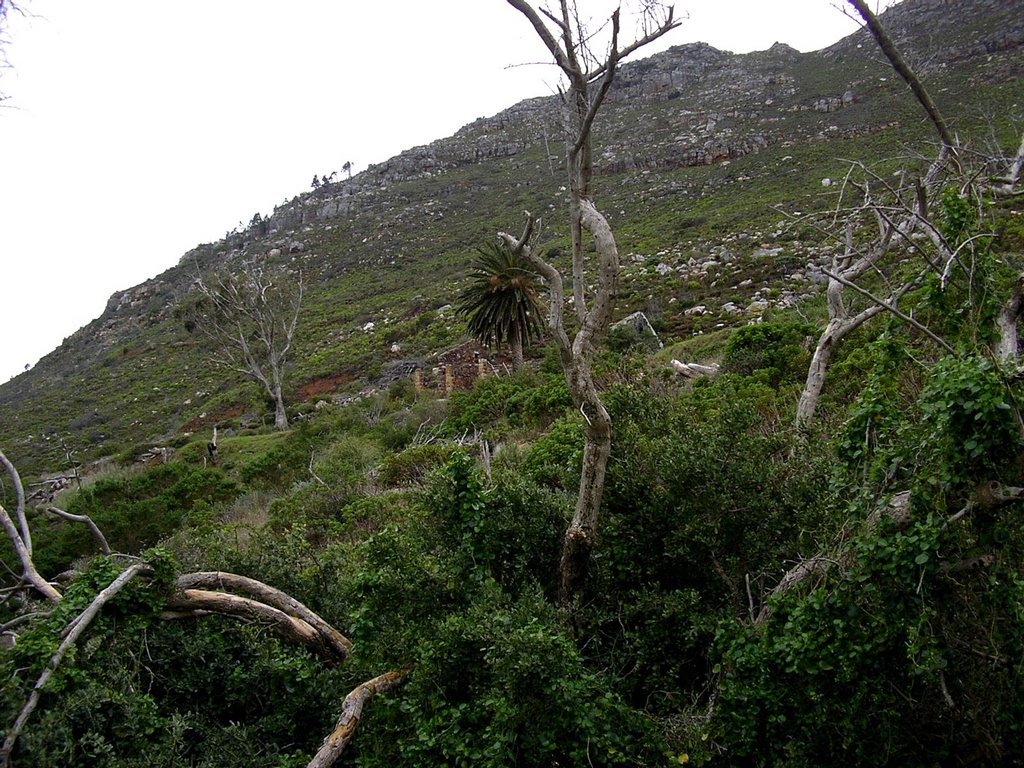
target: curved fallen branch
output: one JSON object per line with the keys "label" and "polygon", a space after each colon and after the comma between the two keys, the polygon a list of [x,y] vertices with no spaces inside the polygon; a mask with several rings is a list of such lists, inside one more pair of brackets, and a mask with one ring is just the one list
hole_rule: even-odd
{"label": "curved fallen branch", "polygon": [[[175,581],[174,590],[159,618],[169,620],[215,615],[267,623],[287,639],[310,648],[332,661],[344,660],[351,653],[352,643],[328,622],[292,596],[255,579],[227,572],[211,571],[182,574]],[[0,752],[0,768],[9,768],[11,756],[18,738],[40,701],[42,693],[67,654],[106,604],[135,577],[154,573],[149,563],[135,561],[94,597],[88,607],[69,622],[60,633],[59,645],[34,685],[15,721],[7,730]],[[18,502],[15,519],[0,505],[0,521],[17,554],[22,567],[22,574],[10,573],[19,583],[6,592],[13,594],[23,589],[34,589],[55,604],[61,602],[62,594],[39,574],[33,562],[28,525],[25,516],[23,487],[19,475],[1,452],[0,462],[14,481]],[[378,693],[397,685],[409,673],[407,668],[386,673],[360,685],[344,699],[340,719],[309,766],[317,767],[332,766],[351,739],[366,702]],[[13,628],[50,614],[46,612],[25,613],[0,626],[0,643],[13,644],[16,638]],[[50,507],[48,512],[89,526],[105,555],[111,550],[103,534],[90,518]]]}
{"label": "curved fallen branch", "polygon": [[401,682],[409,672],[409,668],[390,671],[361,684],[348,694],[343,702],[341,714],[332,733],[326,738],[321,748],[310,762],[307,768],[328,768],[336,762],[351,739],[362,713],[364,705],[377,694],[393,688]]}
{"label": "curved fallen branch", "polygon": [[[189,611],[201,610],[235,615],[238,610],[245,616],[255,616],[248,611],[262,612],[258,605],[272,610],[261,613],[262,618],[269,618],[282,628],[303,626],[309,628],[314,634],[314,638],[308,643],[317,646],[327,655],[343,660],[351,653],[352,643],[330,624],[302,603],[289,595],[260,581],[232,573],[214,571],[185,574],[178,577],[175,586],[179,593],[215,590],[206,593],[226,596],[235,600],[213,600],[205,596],[193,597],[191,601],[169,603],[168,608]],[[221,591],[228,589],[243,593],[255,599],[247,601]],[[304,629],[298,629],[294,636],[289,628],[285,633],[291,637],[307,636]],[[293,621],[284,621],[276,614],[282,614]]]}

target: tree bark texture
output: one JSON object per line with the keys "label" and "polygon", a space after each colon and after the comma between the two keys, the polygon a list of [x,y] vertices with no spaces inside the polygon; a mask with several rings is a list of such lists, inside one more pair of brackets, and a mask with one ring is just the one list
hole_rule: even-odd
{"label": "tree bark texture", "polygon": [[365,705],[371,698],[398,685],[408,673],[408,669],[390,671],[361,684],[348,694],[343,701],[341,714],[332,733],[328,735],[320,749],[308,765],[308,768],[329,768],[333,766],[351,740]]}
{"label": "tree bark texture", "polygon": [[341,659],[347,658],[352,648],[352,643],[330,624],[302,603],[289,595],[260,581],[235,574],[224,572],[196,572],[179,576],[176,582],[176,587],[179,591],[192,590],[222,590],[229,589],[246,594],[260,602],[311,628],[317,635],[316,644],[320,644],[328,655]]}
{"label": "tree bark texture", "polygon": [[[579,328],[571,341],[565,329],[565,298],[561,274],[533,253],[529,242],[533,232],[533,217],[527,213],[527,226],[520,239],[504,233],[499,236],[530,263],[547,280],[550,296],[549,326],[558,346],[564,374],[575,404],[587,422],[581,479],[574,516],[564,536],[560,566],[559,604],[568,606],[584,589],[590,555],[596,537],[606,469],[611,447],[611,421],[592,378],[592,360],[611,322],[616,300],[619,265],[617,246],[607,219],[599,212],[592,200],[593,157],[592,127],[622,58],[676,27],[670,6],[659,21],[624,49],[619,48],[619,11],[611,16],[611,40],[607,55],[600,62],[589,49],[590,41],[572,2],[560,0],[556,11],[535,8],[525,0],[508,0],[531,24],[568,82],[562,97],[568,187],[570,191],[569,214],[572,239],[572,299]],[[595,244],[596,260],[588,265],[584,237],[588,234]],[[588,266],[596,280],[596,289],[588,296]],[[660,9],[660,3],[653,3],[649,10]]]}

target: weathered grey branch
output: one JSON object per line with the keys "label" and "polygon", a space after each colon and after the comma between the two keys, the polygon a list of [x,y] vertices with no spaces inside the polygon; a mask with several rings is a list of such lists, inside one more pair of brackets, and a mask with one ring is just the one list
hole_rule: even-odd
{"label": "weathered grey branch", "polygon": [[334,765],[352,738],[365,705],[373,697],[396,686],[401,683],[410,670],[406,668],[385,673],[359,685],[344,698],[341,714],[332,733],[328,735],[320,749],[308,765],[308,768],[328,768]]}
{"label": "weathered grey branch", "polygon": [[[197,572],[179,576],[175,585],[177,590],[184,592],[212,589],[216,590],[231,589],[250,596],[262,604],[304,625],[298,625],[271,612],[261,613],[259,609],[246,603],[241,603],[221,598],[215,599],[204,596],[198,598],[194,596],[184,601],[175,600],[169,607],[173,610],[197,610],[217,611],[234,615],[257,616],[270,620],[290,633],[295,629],[295,638],[305,643],[308,636],[304,627],[309,627],[316,635],[315,641],[328,655],[338,659],[345,659],[351,651],[352,643],[326,621],[302,603],[289,595],[258,580],[226,572]],[[224,595],[223,591],[209,594]]]}
{"label": "weathered grey branch", "polygon": [[82,523],[87,526],[98,543],[103,554],[109,556],[111,552],[109,545],[103,534],[96,524],[89,516],[70,513],[53,506],[49,506],[47,511],[69,521]]}
{"label": "weathered grey branch", "polygon": [[62,641],[37,680],[26,702],[8,732],[0,752],[0,768],[7,768],[10,764],[10,756],[17,740],[27,721],[37,707],[42,691],[70,649],[104,606],[108,602],[135,577],[152,571],[146,563],[135,563],[122,572],[105,588],[98,593],[87,608],[72,621]]}
{"label": "weathered grey branch", "polygon": [[[849,567],[853,561],[853,554],[848,549],[835,558],[831,558],[821,555],[804,560],[788,570],[769,595],[774,596],[786,593],[814,579],[823,577],[832,566]],[[981,482],[971,494],[965,506],[946,521],[944,528],[977,509],[992,509],[1024,501],[1024,488],[1005,485],[996,481]],[[874,529],[884,521],[888,521],[903,529],[911,522],[911,491],[903,491],[892,496],[886,505],[875,510],[867,519],[866,524],[869,529]],[[771,605],[766,601],[753,623],[761,624],[771,616]],[[960,570],[990,562],[990,556],[984,555],[971,561],[971,566],[961,565]],[[944,570],[952,570],[947,566]]]}
{"label": "weathered grey branch", "polygon": [[883,53],[889,60],[894,69],[909,86],[935,127],[944,145],[954,152],[956,143],[944,119],[920,79],[905,60],[883,26],[864,0],[847,0],[861,16]]}
{"label": "weathered grey branch", "polygon": [[1015,189],[1020,179],[1021,173],[1024,168],[1024,133],[1022,133],[1020,145],[1015,156],[1011,162],[1006,174],[1000,177],[993,178],[985,188],[989,192],[999,196],[1010,196],[1021,193]]}
{"label": "weathered grey branch", "polygon": [[712,377],[718,374],[719,370],[719,365],[706,365],[695,363],[686,363],[675,359],[671,359],[671,366],[673,370],[688,378],[696,378],[702,376]]}
{"label": "weathered grey branch", "polygon": [[14,549],[22,568],[21,579],[47,599],[56,602],[60,600],[61,596],[60,592],[45,580],[35,567],[31,554],[27,549],[17,527],[4,507],[0,504],[0,524],[4,529]]}
{"label": "weathered grey branch", "polygon": [[1022,309],[1022,291],[1024,291],[1024,273],[1017,277],[1011,289],[1009,297],[997,316],[996,320],[999,336],[996,352],[997,359],[1004,364],[1017,364],[1020,354],[1017,325]]}
{"label": "weathered grey branch", "polygon": [[944,349],[951,354],[955,354],[953,347],[921,323],[897,309],[894,305],[875,296],[870,292],[855,283],[825,269],[822,269],[823,274],[852,289],[865,296],[875,304],[898,318],[920,330]]}
{"label": "weathered grey branch", "polygon": [[5,468],[13,483],[16,495],[16,502],[15,517],[17,521],[21,540],[27,553],[31,558],[32,552],[32,544],[30,532],[26,517],[24,488],[19,473],[3,452],[0,452],[0,462]]}
{"label": "weathered grey branch", "polygon": [[302,645],[317,647],[321,645],[321,638],[318,632],[305,621],[291,616],[282,611],[255,600],[223,592],[192,589],[178,591],[166,604],[166,611],[160,614],[163,619],[176,619],[194,615],[219,614],[235,618],[251,619],[266,622],[283,636]]}

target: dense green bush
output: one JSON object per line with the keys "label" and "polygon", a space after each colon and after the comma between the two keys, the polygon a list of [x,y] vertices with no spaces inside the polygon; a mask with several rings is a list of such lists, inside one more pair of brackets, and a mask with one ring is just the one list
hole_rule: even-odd
{"label": "dense green bush", "polygon": [[824,525],[820,495],[828,481],[824,458],[804,450],[795,452],[790,434],[777,422],[778,395],[764,384],[726,375],[675,397],[653,397],[642,387],[616,387],[608,396],[616,437],[606,483],[604,520],[594,562],[593,601],[586,632],[592,638],[588,650],[604,665],[624,670],[621,690],[637,705],[665,714],[709,684],[709,648],[720,617],[748,614],[747,578],[756,586],[804,547],[816,545],[807,536]]}
{"label": "dense green bush", "polygon": [[[216,468],[190,466],[182,463],[171,463],[151,468],[139,474],[102,479],[76,493],[67,505],[67,512],[89,516],[103,532],[114,552],[136,553],[157,543],[188,521],[207,515],[220,503],[240,495],[241,488]],[[37,521],[35,561],[43,573],[54,574],[67,568],[75,558],[96,553],[97,546],[89,531],[80,524],[50,518]]]}
{"label": "dense green bush", "polygon": [[543,486],[574,491],[578,487],[584,447],[584,427],[581,416],[574,413],[558,419],[551,425],[547,432],[536,439],[530,447],[520,469],[525,475]]}
{"label": "dense green bush", "polygon": [[452,445],[431,443],[410,446],[401,452],[390,454],[383,460],[380,471],[380,482],[386,486],[397,486],[423,484],[430,472],[440,467],[450,459],[456,450]]}
{"label": "dense green bush", "polygon": [[725,354],[722,364],[723,371],[746,376],[756,376],[775,388],[784,383],[802,381],[806,375],[811,356],[809,349],[811,339],[817,335],[817,329],[805,322],[764,322],[742,326],[733,333],[726,345]]}
{"label": "dense green bush", "polygon": [[[1022,523],[977,492],[994,482],[1020,486],[1020,421],[1011,405],[1016,395],[987,358],[949,356],[936,362],[927,378],[910,388],[891,373],[906,359],[889,345],[885,354],[876,354],[878,369],[852,409],[849,425],[838,441],[840,458],[832,483],[848,534],[828,556],[828,575],[771,599],[771,617],[760,625],[725,623],[719,632],[720,674],[715,736],[738,764],[811,766],[845,761],[923,766],[947,764],[967,756],[981,764],[1016,764],[1024,750],[1024,664],[1024,613],[1021,609],[1024,544]],[[897,490],[910,494],[905,515],[892,516],[889,505]]]}
{"label": "dense green bush", "polygon": [[561,372],[551,373],[524,370],[509,376],[491,376],[478,380],[474,387],[466,392],[454,392],[450,398],[447,425],[454,434],[480,429],[504,422],[513,427],[530,426],[543,426],[573,404]]}
{"label": "dense green bush", "polygon": [[[610,681],[587,669],[574,643],[561,627],[554,609],[537,593],[528,592],[511,601],[493,585],[482,584],[469,609],[446,617],[422,640],[418,660],[407,684],[388,702],[378,702],[367,724],[367,738],[361,742],[360,767],[393,765],[522,766],[552,765],[637,766],[667,762],[652,722],[628,707],[609,688]],[[389,743],[373,735],[371,728],[399,728],[400,737]]]}

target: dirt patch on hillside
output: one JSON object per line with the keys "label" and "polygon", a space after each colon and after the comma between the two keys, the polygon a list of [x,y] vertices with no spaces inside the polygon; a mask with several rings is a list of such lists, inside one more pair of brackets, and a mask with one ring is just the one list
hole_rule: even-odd
{"label": "dirt patch on hillside", "polygon": [[189,421],[181,430],[185,432],[196,432],[202,428],[225,420],[240,417],[245,411],[244,406],[240,405],[234,405],[215,411],[205,413]]}
{"label": "dirt patch on hillside", "polygon": [[299,400],[305,401],[322,394],[333,393],[354,379],[354,374],[340,374],[332,376],[315,379],[310,381],[302,385],[298,388],[297,393]]}

